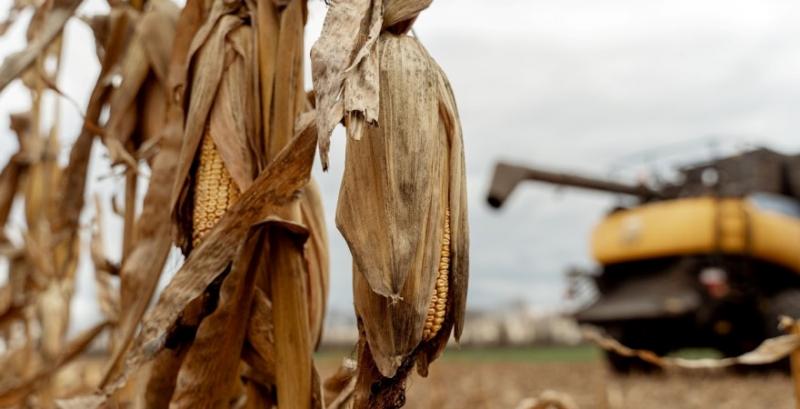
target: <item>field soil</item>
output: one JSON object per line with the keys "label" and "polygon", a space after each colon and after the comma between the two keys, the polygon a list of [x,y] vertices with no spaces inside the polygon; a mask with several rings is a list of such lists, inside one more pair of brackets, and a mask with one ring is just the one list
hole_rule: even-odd
{"label": "field soil", "polygon": [[[531,354],[519,352],[481,353],[458,352],[446,356],[431,367],[429,378],[425,379],[415,376],[408,385],[407,409],[515,409],[522,399],[539,396],[543,391],[552,390],[570,395],[581,409],[791,409],[795,407],[791,378],[781,373],[749,374],[745,375],[728,371],[704,372],[676,372],[654,375],[615,376],[610,373],[597,352],[581,351],[570,353],[558,349]],[[333,372],[341,358],[328,352],[317,361],[324,378]]]}

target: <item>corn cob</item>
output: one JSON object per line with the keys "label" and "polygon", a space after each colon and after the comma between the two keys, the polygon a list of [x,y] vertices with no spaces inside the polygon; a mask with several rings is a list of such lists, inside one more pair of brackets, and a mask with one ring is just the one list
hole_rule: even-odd
{"label": "corn cob", "polygon": [[194,187],[194,196],[192,240],[193,246],[197,247],[202,241],[205,236],[216,224],[239,197],[240,191],[226,168],[210,134],[208,132],[202,137],[201,148]]}
{"label": "corn cob", "polygon": [[361,140],[348,140],[345,167],[337,210],[337,224],[354,256],[354,303],[370,353],[382,377],[401,381],[408,362],[420,356],[422,372],[443,350],[450,332],[461,326],[467,270],[465,200],[463,157],[460,130],[451,92],[441,70],[414,37],[383,32],[378,38],[375,53],[379,61],[380,81],[379,126],[364,128]]}
{"label": "corn cob", "polygon": [[450,257],[450,211],[448,207],[445,216],[442,241],[440,259],[434,292],[431,298],[423,332],[423,340],[427,341],[433,338],[441,328],[445,319],[449,279]]}

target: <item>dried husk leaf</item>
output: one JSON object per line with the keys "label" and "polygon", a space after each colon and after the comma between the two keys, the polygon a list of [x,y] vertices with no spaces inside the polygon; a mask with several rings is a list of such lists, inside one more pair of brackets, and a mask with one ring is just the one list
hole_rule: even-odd
{"label": "dried husk leaf", "polygon": [[[422,11],[430,6],[433,0],[383,0],[383,22],[382,26],[383,30],[388,30],[398,34],[404,34],[410,29],[411,24]],[[403,27],[398,30],[392,28],[399,25]]]}
{"label": "dried husk leaf", "polygon": [[[214,140],[218,152],[228,172],[241,190],[245,190],[252,182],[256,167],[253,162],[253,153],[247,143],[255,137],[255,129],[252,119],[256,108],[253,92],[254,87],[252,83],[254,62],[253,42],[254,30],[248,26],[232,27],[226,39],[224,57],[225,70],[214,100],[208,123],[209,132]],[[196,67],[194,84],[205,79],[198,72],[203,70],[204,57],[220,60],[219,56],[206,54],[202,51]],[[220,22],[222,28],[229,21],[239,18],[227,15]],[[195,120],[190,109],[188,121]],[[192,103],[196,95],[192,93]]]}
{"label": "dried husk leaf", "polygon": [[321,34],[311,51],[312,73],[316,95],[316,106],[319,113],[317,124],[320,141],[320,153],[323,169],[327,169],[330,135],[334,127],[344,116],[349,136],[359,140],[365,127],[377,125],[379,118],[379,86],[378,63],[375,53],[376,42],[382,29],[401,34],[407,32],[419,13],[430,5],[431,0],[357,0],[335,2],[329,7]]}
{"label": "dried husk leaf", "polygon": [[[327,169],[330,134],[344,114],[344,107],[340,101],[346,69],[358,63],[352,59],[354,52],[366,41],[370,41],[368,34],[372,32],[370,28],[372,20],[366,17],[371,15],[373,0],[336,1],[328,9],[320,37],[313,46],[311,52],[312,76],[316,93],[317,121],[317,131],[320,136],[320,153],[323,169]],[[372,36],[373,42],[376,36]]]}
{"label": "dried husk leaf", "polygon": [[[460,338],[463,330],[469,275],[469,233],[466,170],[462,128],[452,88],[443,70],[431,59],[439,74],[437,85],[439,97],[439,111],[450,148],[448,157],[449,169],[449,205],[451,217],[451,227],[450,292],[448,312],[453,314],[454,336],[457,342]],[[442,350],[448,339],[444,339]]]}

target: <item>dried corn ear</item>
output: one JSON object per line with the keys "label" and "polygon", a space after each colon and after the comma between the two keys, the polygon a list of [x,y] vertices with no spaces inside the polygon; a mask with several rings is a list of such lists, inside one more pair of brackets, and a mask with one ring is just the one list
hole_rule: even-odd
{"label": "dried corn ear", "polygon": [[239,189],[224,164],[210,135],[206,134],[202,140],[194,187],[194,204],[192,216],[193,225],[192,238],[193,247],[197,247],[205,236],[217,223],[229,208],[233,205],[240,195]]}
{"label": "dried corn ear", "polygon": [[460,127],[450,91],[443,73],[416,39],[406,35],[396,35],[387,31],[379,36],[376,47],[380,76],[378,126],[364,128],[360,140],[348,139],[345,170],[337,210],[337,225],[345,238],[353,256],[355,306],[373,359],[382,376],[392,378],[420,352],[428,355],[426,363],[434,359],[445,345],[454,326],[460,329],[466,288],[467,264],[467,237],[464,171]]}

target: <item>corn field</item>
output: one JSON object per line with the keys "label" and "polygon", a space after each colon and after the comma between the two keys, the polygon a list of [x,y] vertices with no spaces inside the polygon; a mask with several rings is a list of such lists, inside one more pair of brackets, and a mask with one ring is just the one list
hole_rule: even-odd
{"label": "corn field", "polygon": [[[446,75],[410,30],[432,0],[358,0],[330,2],[322,33],[310,51],[313,84],[303,84],[306,0],[189,0],[181,7],[168,0],[109,1],[110,13],[78,17],[81,0],[14,0],[0,31],[13,26],[21,13],[32,9],[25,48],[3,60],[0,70],[0,91],[19,79],[30,93],[30,110],[13,114],[10,123],[20,146],[0,174],[0,255],[8,265],[8,281],[0,290],[0,337],[3,347],[0,381],[0,408],[400,408],[406,403],[406,380],[414,370],[424,377],[452,336],[458,339],[463,328],[469,262],[464,153],[458,110]],[[327,169],[331,132],[340,123],[347,131],[345,167],[335,222],[352,253],[352,274],[359,338],[352,357],[325,380],[320,377],[312,355],[321,340],[329,286],[328,236],[319,189],[310,174],[318,152],[322,169]],[[64,49],[92,45],[69,42],[62,30],[70,19],[88,25],[95,37],[94,51],[101,68],[87,105],[78,107],[82,123],[64,166],[57,160],[61,143],[58,114],[61,101],[75,102],[59,88],[57,80]],[[90,253],[103,321],[81,334],[68,336],[79,258]],[[109,205],[87,187],[90,157],[101,144],[125,197],[111,206],[123,221],[119,230],[110,231],[102,210]],[[55,381],[63,367],[84,357],[97,338],[107,339],[100,354],[104,369],[99,379],[84,379],[67,388]],[[160,294],[156,290],[170,254],[177,247],[186,258]],[[111,261],[107,248],[109,236],[121,236],[120,262]],[[79,217],[87,208],[95,211],[93,226],[83,226]],[[24,224],[10,223],[14,209],[22,209]],[[45,93],[57,94],[55,105],[46,104]],[[19,240],[1,233],[13,228]]]}

